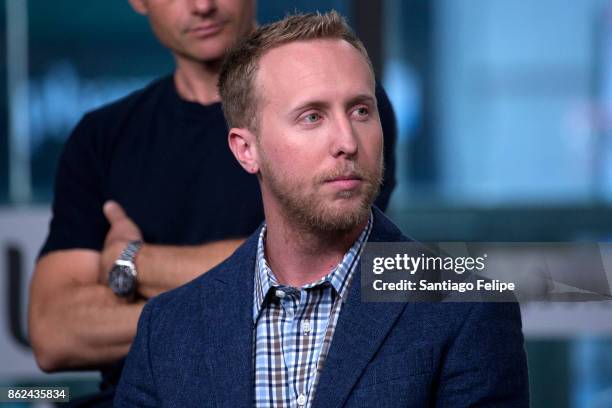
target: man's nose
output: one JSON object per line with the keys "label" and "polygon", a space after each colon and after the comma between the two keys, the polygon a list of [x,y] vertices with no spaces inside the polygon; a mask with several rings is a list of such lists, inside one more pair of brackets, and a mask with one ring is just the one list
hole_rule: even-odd
{"label": "man's nose", "polygon": [[357,136],[351,120],[345,115],[341,115],[334,121],[335,125],[333,129],[331,129],[332,134],[330,135],[331,143],[331,152],[333,157],[339,157],[343,155],[347,157],[352,157],[358,152],[358,145]]}
{"label": "man's nose", "polygon": [[216,0],[192,0],[192,9],[195,14],[208,15],[216,10]]}

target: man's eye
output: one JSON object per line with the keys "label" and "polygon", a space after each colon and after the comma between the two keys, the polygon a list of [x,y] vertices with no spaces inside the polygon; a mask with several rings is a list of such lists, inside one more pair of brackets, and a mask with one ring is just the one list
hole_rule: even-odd
{"label": "man's eye", "polygon": [[318,122],[320,119],[321,118],[319,114],[315,113],[311,113],[303,117],[303,121],[306,123],[310,124]]}
{"label": "man's eye", "polygon": [[355,112],[358,116],[363,117],[367,116],[369,113],[369,112],[368,108],[364,107],[360,107],[356,109]]}

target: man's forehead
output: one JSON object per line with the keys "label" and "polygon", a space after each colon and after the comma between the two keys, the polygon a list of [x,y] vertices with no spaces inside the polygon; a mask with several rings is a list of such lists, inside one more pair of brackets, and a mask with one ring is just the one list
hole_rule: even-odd
{"label": "man's forehead", "polygon": [[272,49],[261,57],[257,74],[257,88],[266,94],[281,94],[291,89],[299,88],[300,96],[305,97],[309,93],[319,93],[326,90],[332,83],[334,88],[351,89],[360,94],[374,91],[374,80],[369,64],[361,52],[344,40],[338,39],[316,39],[318,40],[297,41],[281,45]]}

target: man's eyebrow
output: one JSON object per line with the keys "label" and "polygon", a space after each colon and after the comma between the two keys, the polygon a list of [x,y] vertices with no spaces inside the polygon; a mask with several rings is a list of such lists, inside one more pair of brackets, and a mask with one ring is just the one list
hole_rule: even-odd
{"label": "man's eyebrow", "polygon": [[[301,111],[308,109],[324,109],[330,106],[329,102],[318,100],[308,100],[301,102],[295,107],[290,110],[289,115],[293,115]],[[359,103],[364,103],[376,106],[376,99],[373,95],[369,94],[360,94],[348,100],[345,104],[346,107],[349,107]]]}
{"label": "man's eyebrow", "polygon": [[359,103],[363,103],[370,104],[374,106],[376,106],[376,99],[373,95],[369,94],[360,94],[355,97],[350,99],[347,103],[347,106],[352,106]]}
{"label": "man's eyebrow", "polygon": [[301,111],[309,109],[322,109],[327,108],[329,107],[329,103],[323,101],[317,100],[308,100],[301,102],[295,107],[290,110],[289,115],[293,115]]}

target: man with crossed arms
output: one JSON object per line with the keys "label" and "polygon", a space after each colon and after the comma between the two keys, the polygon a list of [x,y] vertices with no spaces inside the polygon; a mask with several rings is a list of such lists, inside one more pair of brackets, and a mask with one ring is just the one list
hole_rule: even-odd
{"label": "man with crossed arms", "polygon": [[143,310],[115,400],[116,406],[297,407],[414,407],[433,406],[528,407],[528,381],[519,307],[514,303],[367,303],[360,300],[359,257],[367,242],[393,242],[409,240],[373,204],[381,182],[383,137],[376,104],[374,76],[365,49],[336,12],[322,14],[296,15],[256,30],[230,51],[221,70],[219,86],[229,130],[228,141],[234,155],[244,170],[259,177],[266,221],[227,261],[190,283],[150,300]]}

